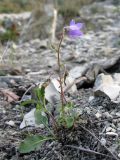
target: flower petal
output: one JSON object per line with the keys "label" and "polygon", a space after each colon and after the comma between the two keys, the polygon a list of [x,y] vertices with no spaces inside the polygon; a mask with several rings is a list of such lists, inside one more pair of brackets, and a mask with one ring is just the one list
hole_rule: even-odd
{"label": "flower petal", "polygon": [[70,30],[69,32],[69,36],[73,38],[79,37],[83,35],[83,33],[79,30]]}
{"label": "flower petal", "polygon": [[71,26],[75,25],[75,21],[73,20],[70,21],[70,26]]}
{"label": "flower petal", "polygon": [[76,30],[80,30],[79,29],[76,25],[71,25],[70,27],[69,25],[69,30],[74,30],[72,31]]}
{"label": "flower petal", "polygon": [[76,23],[74,22],[76,21],[72,20],[71,19],[70,24],[68,27],[68,33],[69,37],[74,38],[82,36],[83,34],[81,30],[83,28],[84,24],[82,23],[78,23],[80,22]]}
{"label": "flower petal", "polygon": [[82,29],[84,25],[83,23],[76,23],[76,26],[80,29]]}

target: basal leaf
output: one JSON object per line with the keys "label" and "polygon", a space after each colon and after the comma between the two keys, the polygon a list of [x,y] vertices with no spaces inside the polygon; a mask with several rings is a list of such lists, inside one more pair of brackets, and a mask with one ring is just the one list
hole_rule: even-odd
{"label": "basal leaf", "polygon": [[74,117],[68,116],[70,117],[66,117],[65,119],[67,127],[67,128],[71,128],[73,126],[74,122]]}
{"label": "basal leaf", "polygon": [[46,137],[38,135],[31,135],[33,136],[29,136],[20,144],[19,149],[20,153],[28,153],[35,150],[44,142],[48,140],[53,139],[53,137]]}
{"label": "basal leaf", "polygon": [[37,109],[36,108],[35,115],[35,121],[37,125],[44,124],[45,126],[48,125],[48,119],[46,115],[42,115],[42,114],[41,110]]}

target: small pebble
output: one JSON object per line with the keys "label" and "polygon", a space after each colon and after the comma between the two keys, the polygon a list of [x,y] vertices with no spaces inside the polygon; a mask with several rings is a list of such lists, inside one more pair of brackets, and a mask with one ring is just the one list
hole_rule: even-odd
{"label": "small pebble", "polygon": [[83,110],[80,108],[75,108],[74,112],[78,115],[78,116],[83,114]]}
{"label": "small pebble", "polygon": [[120,152],[118,155],[119,159],[120,157]]}
{"label": "small pebble", "polygon": [[5,122],[6,124],[11,126],[15,126],[15,125],[14,121],[10,120],[10,121]]}
{"label": "small pebble", "polygon": [[113,132],[107,132],[106,135],[110,136],[114,136],[118,137],[118,134]]}
{"label": "small pebble", "polygon": [[102,145],[106,145],[106,139],[102,137],[101,140],[100,140]]}
{"label": "small pebble", "polygon": [[4,115],[6,112],[7,111],[3,109],[2,113],[3,112]]}
{"label": "small pebble", "polygon": [[108,113],[110,112],[104,112],[103,115],[107,118],[112,118],[114,117],[110,114]]}
{"label": "small pebble", "polygon": [[86,113],[90,115],[91,111],[89,107],[85,107],[85,110],[84,111],[88,112]]}
{"label": "small pebble", "polygon": [[39,126],[42,130],[43,129],[45,128],[44,124],[40,124]]}
{"label": "small pebble", "polygon": [[117,111],[116,116],[120,116],[120,112],[118,112]]}
{"label": "small pebble", "polygon": [[111,127],[107,127],[106,130],[106,132],[109,132],[113,129]]}
{"label": "small pebble", "polygon": [[114,128],[110,127],[108,127],[107,129],[106,127],[106,132],[114,132],[115,134],[116,130]]}
{"label": "small pebble", "polygon": [[91,102],[94,98],[94,96],[90,96],[89,98],[89,102]]}
{"label": "small pebble", "polygon": [[95,115],[97,119],[98,117],[98,120],[101,116],[102,118],[102,113],[101,115],[98,111]]}

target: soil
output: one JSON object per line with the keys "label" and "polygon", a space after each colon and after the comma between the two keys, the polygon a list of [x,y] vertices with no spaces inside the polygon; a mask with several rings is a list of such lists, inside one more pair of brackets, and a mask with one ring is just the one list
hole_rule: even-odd
{"label": "soil", "polygon": [[[21,160],[38,160],[36,159],[45,160],[60,160],[58,159],[67,160],[101,160],[114,159],[113,157],[90,133],[84,130],[81,126],[84,126],[88,130],[96,135],[100,139],[104,137],[106,140],[106,146],[116,155],[120,152],[118,144],[118,138],[113,137],[115,136],[110,137],[102,133],[105,127],[110,124],[114,124],[117,126],[118,122],[113,119],[109,120],[104,120],[107,118],[103,117],[100,119],[106,121],[100,122],[95,118],[95,113],[100,107],[102,114],[106,112],[110,113],[115,110],[120,110],[120,104],[112,104],[108,97],[96,97],[92,102],[88,102],[89,97],[92,96],[93,91],[90,87],[89,89],[84,89],[80,90],[77,94],[71,97],[75,104],[84,110],[84,113],[80,117],[84,122],[77,125],[77,126],[69,130],[64,128],[59,129],[56,136],[60,138],[56,141],[49,141],[42,145],[38,151],[32,152],[28,154],[20,154],[18,150],[19,143],[24,139],[29,132],[32,134],[47,134],[43,129],[31,127],[26,128],[22,130],[19,129],[19,126],[22,120],[21,112],[21,108],[17,105],[12,104],[12,105],[3,102],[2,107],[4,103],[3,112],[1,112],[0,128],[1,136],[0,150],[1,150],[0,156],[1,160],[16,160],[14,159]],[[87,152],[88,151],[82,151],[78,149],[71,147],[74,146],[79,148],[80,146],[87,149],[101,153],[106,155],[105,156]],[[5,123],[10,120],[14,121],[15,126],[10,126]],[[28,112],[31,108],[24,108],[24,112]],[[89,114],[86,112],[90,109]],[[4,112],[5,108],[6,112]]]}

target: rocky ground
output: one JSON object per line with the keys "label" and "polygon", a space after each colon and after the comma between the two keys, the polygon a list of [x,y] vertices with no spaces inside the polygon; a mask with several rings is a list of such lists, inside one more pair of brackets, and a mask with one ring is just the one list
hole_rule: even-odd
{"label": "rocky ground", "polygon": [[[84,23],[88,22],[94,26],[92,30],[88,30],[88,27],[84,29],[85,34],[79,39],[74,40],[66,37],[62,45],[61,56],[62,54],[62,61],[65,63],[70,75],[78,80],[84,76],[89,80],[81,83],[77,81],[78,92],[68,98],[74,102],[76,111],[80,112],[80,118],[83,122],[71,130],[64,129],[60,129],[58,133],[60,141],[47,142],[41,147],[39,151],[32,152],[29,154],[19,154],[18,149],[19,144],[29,132],[46,134],[44,130],[45,129],[30,127],[20,130],[19,126],[23,119],[21,111],[21,108],[18,103],[14,101],[11,103],[9,96],[5,96],[3,90],[9,89],[21,98],[24,93],[32,84],[44,81],[52,75],[54,78],[57,71],[56,56],[54,52],[51,48],[51,45],[48,39],[42,40],[36,39],[21,43],[8,42],[6,46],[1,46],[2,60],[0,71],[0,115],[0,159],[4,160],[46,160],[102,160],[112,159],[120,160],[120,102],[117,98],[117,103],[113,102],[105,93],[95,95],[94,82],[101,72],[111,76],[118,72],[117,81],[118,89],[120,86],[120,17],[120,4],[116,5],[109,1],[105,2],[97,2],[87,6],[80,10],[81,20],[82,18]],[[31,107],[23,109],[24,113],[30,112]],[[93,151],[105,154],[103,155],[95,153]],[[120,97],[120,91],[117,96]],[[82,147],[87,150],[81,150]],[[113,92],[112,88],[109,92]],[[29,92],[27,96],[31,96]],[[84,121],[87,120],[87,125]],[[12,98],[15,99],[14,95]]]}

